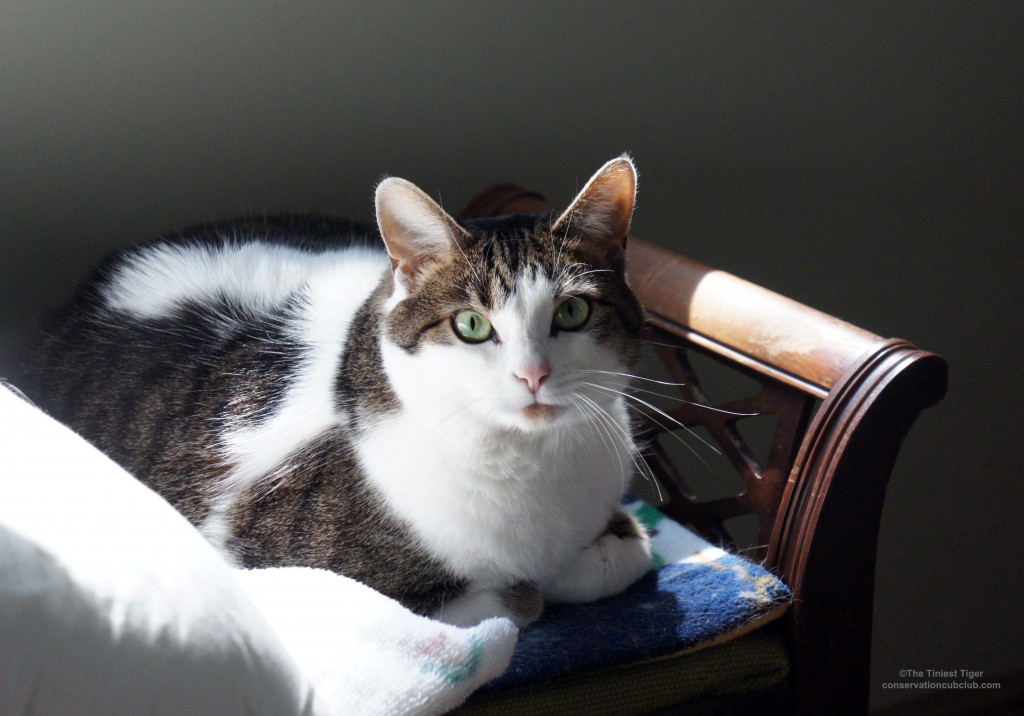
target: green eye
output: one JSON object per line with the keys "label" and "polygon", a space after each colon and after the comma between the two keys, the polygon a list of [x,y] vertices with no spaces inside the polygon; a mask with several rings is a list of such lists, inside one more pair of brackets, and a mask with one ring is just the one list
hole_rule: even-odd
{"label": "green eye", "polygon": [[455,314],[452,318],[453,327],[457,335],[464,341],[470,343],[480,343],[489,339],[493,333],[493,329],[489,320],[480,313],[475,311],[467,310]]}
{"label": "green eye", "polygon": [[586,322],[589,317],[590,311],[590,306],[587,300],[582,298],[573,296],[568,298],[559,305],[554,314],[554,324],[558,329],[571,331],[581,328]]}

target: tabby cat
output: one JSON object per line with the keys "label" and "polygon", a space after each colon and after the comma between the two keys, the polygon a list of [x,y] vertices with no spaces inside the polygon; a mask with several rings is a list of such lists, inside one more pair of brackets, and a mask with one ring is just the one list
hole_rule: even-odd
{"label": "tabby cat", "polygon": [[588,601],[623,590],[650,567],[650,548],[644,531],[618,508],[636,457],[622,392],[640,349],[643,312],[624,276],[624,243],[634,206],[636,173],[628,156],[602,166],[562,215],[522,215],[458,222],[412,183],[393,177],[375,190],[378,233],[330,217],[290,216],[212,224],[151,241],[107,258],[50,323],[31,371],[35,399],[173,504],[237,565],[248,567],[303,565],[328,569],[364,582],[419,613],[464,626],[500,614],[523,626],[538,616],[543,603]]}

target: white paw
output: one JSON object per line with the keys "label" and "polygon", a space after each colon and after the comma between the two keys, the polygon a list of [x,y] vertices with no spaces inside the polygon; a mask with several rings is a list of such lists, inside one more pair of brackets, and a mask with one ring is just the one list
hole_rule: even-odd
{"label": "white paw", "polygon": [[624,532],[616,529],[619,534],[608,532],[603,535],[593,544],[584,549],[566,572],[543,588],[544,598],[553,602],[576,603],[591,601],[621,592],[636,581],[651,568],[651,554],[649,538],[638,525],[635,533],[618,536]]}

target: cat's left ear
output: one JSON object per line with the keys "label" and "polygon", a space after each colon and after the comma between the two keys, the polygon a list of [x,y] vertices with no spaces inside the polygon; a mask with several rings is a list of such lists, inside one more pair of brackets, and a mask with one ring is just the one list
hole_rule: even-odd
{"label": "cat's left ear", "polygon": [[390,257],[395,276],[410,288],[414,286],[421,269],[429,262],[443,258],[453,250],[463,247],[472,237],[462,227],[422,190],[406,180],[392,177],[381,181],[376,190],[375,203],[378,226]]}
{"label": "cat's left ear", "polygon": [[585,241],[584,247],[593,253],[596,263],[606,264],[615,263],[623,258],[626,244],[626,239],[635,204],[637,176],[632,160],[626,154],[606,163],[587,183],[570,205],[552,226],[552,234],[579,234]]}

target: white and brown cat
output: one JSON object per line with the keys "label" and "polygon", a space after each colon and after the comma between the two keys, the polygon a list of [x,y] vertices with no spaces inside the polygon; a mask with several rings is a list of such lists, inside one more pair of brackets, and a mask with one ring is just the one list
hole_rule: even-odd
{"label": "white and brown cat", "polygon": [[50,324],[35,365],[33,398],[165,497],[240,566],[303,565],[324,568],[361,580],[418,612],[462,625],[505,614],[522,626],[539,615],[543,601],[586,602],[621,591],[650,568],[650,549],[644,530],[618,509],[621,495],[631,477],[635,450],[622,392],[640,349],[643,313],[623,274],[625,239],[634,206],[636,175],[632,162],[624,156],[602,166],[561,216],[521,215],[457,222],[420,190],[403,179],[386,179],[376,189],[376,212],[383,248],[372,232],[327,216],[286,216],[211,224],[157,239],[108,258]]}

